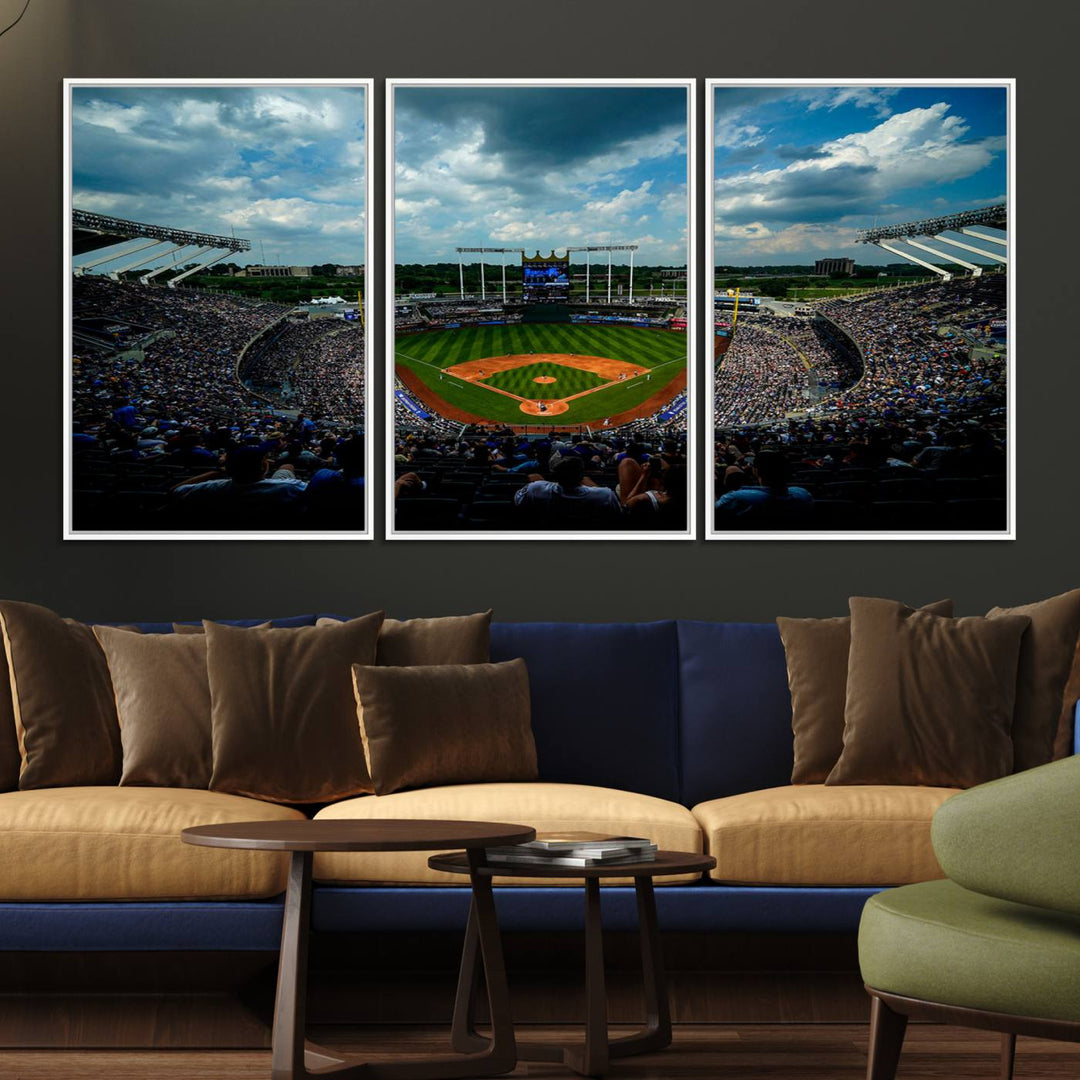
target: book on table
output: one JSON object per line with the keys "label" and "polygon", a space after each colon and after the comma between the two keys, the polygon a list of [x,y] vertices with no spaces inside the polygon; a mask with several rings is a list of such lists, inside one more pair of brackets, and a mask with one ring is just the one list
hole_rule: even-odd
{"label": "book on table", "polygon": [[486,855],[488,861],[501,864],[540,865],[583,867],[654,861],[657,845],[646,838],[610,835],[585,832],[568,832],[556,834],[539,834],[535,840],[521,844],[487,848]]}

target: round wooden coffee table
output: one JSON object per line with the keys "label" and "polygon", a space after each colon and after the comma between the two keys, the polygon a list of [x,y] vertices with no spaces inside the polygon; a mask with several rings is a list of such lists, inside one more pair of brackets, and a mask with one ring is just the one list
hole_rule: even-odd
{"label": "round wooden coffee table", "polygon": [[[650,1052],[664,1048],[671,1043],[670,1009],[661,951],[653,881],[654,877],[704,872],[716,867],[712,856],[672,851],[657,851],[655,860],[590,867],[493,864],[478,864],[472,853],[441,854],[428,859],[430,868],[456,874],[469,874],[474,882],[478,877],[551,878],[582,880],[585,888],[586,1014],[584,1045],[563,1047],[518,1042],[517,1055],[521,1060],[562,1062],[581,1075],[604,1076],[611,1058]],[[640,1032],[610,1040],[608,1034],[600,892],[601,878],[634,878],[636,893],[647,1020]],[[475,1031],[475,1005],[480,973],[477,954],[483,950],[482,925],[474,887],[474,897],[469,919],[453,1019],[452,1046],[460,1052],[475,1054],[492,1043]]]}
{"label": "round wooden coffee table", "polygon": [[[484,847],[523,843],[534,839],[536,830],[522,825],[476,821],[375,819],[359,820],[256,822],[200,826],[182,830],[183,841],[202,846],[291,852],[285,905],[272,1038],[271,1080],[303,1080],[326,1075],[362,1080],[453,1080],[457,1078],[497,1076],[512,1071],[518,1061],[490,875],[482,872]],[[492,1036],[482,1047],[453,1056],[377,1064],[331,1054],[305,1042],[308,945],[313,852],[446,851],[465,847],[461,873],[469,873],[473,892],[469,928],[479,942],[492,1024]]]}

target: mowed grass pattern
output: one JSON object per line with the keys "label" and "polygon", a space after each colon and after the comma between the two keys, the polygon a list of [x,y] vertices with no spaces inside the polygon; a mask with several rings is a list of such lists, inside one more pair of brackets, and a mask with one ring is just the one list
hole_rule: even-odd
{"label": "mowed grass pattern", "polygon": [[[541,362],[488,376],[478,381],[530,399],[556,399],[568,397],[603,385],[609,381],[591,372],[548,362]],[[555,379],[554,383],[539,384],[534,381],[538,377],[551,377]]]}
{"label": "mowed grass pattern", "polygon": [[[525,419],[515,400],[449,375],[442,375],[440,370],[469,360],[534,353],[599,356],[633,363],[651,369],[651,377],[640,376],[570,402],[568,411],[559,415],[557,423],[589,423],[640,405],[686,369],[687,336],[682,333],[641,328],[560,324],[525,324],[521,325],[467,327],[396,337],[395,363],[412,371],[443,400],[478,417],[520,425]],[[503,387],[526,398],[549,400],[569,396],[566,379],[572,375],[595,375],[551,365],[559,382],[545,386],[529,382],[524,392]]]}

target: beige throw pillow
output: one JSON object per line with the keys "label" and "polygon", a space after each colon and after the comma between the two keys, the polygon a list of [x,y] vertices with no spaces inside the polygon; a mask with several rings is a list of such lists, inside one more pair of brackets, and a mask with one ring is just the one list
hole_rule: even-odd
{"label": "beige throw pillow", "polygon": [[352,670],[357,712],[365,757],[375,794],[382,795],[406,788],[470,783],[537,779],[537,756],[532,732],[528,673],[524,659],[515,659],[506,663],[401,667],[354,666]]}
{"label": "beige throw pillow", "polygon": [[121,741],[111,682],[105,657],[90,626],[60,616],[41,606],[22,602],[0,601],[0,631],[3,637],[20,758],[19,788],[26,789],[69,786],[117,784],[121,771]]}
{"label": "beige throw pillow", "polygon": [[918,785],[965,788],[1005,775],[1012,770],[1012,725],[1021,641],[1032,620],[1025,616],[945,618],[884,599],[852,598],[849,603],[852,618],[842,755],[827,779],[828,784]]}
{"label": "beige throw pillow", "polygon": [[243,629],[205,622],[212,723],[213,767],[210,789],[285,803],[327,802],[371,791],[353,697],[351,668],[355,664],[373,665],[382,611],[333,626],[260,629]]}
{"label": "beige throw pillow", "polygon": [[206,662],[207,648],[204,634],[140,634],[97,625],[93,630],[106,656],[114,690],[123,754],[121,785],[130,785],[206,789],[210,782],[212,763],[211,738],[211,702]]}
{"label": "beige throw pillow", "polygon": [[[404,620],[386,619],[380,632],[376,663],[380,666],[420,666],[487,663],[490,658],[490,628],[493,612],[489,611],[470,615]],[[320,627],[337,624],[341,621],[330,617],[320,617],[315,624]]]}
{"label": "beige throw pillow", "polygon": [[1022,771],[1048,763],[1054,759],[1056,738],[1060,723],[1064,697],[1080,633],[1080,590],[1073,591],[1039,602],[1011,608],[994,607],[988,614],[989,619],[1015,615],[1027,616],[1032,621],[1021,643],[1015,710],[1012,732],[1014,750],[1014,771]]}
{"label": "beige throw pillow", "polygon": [[[794,740],[794,763],[791,782],[795,784],[822,784],[839,759],[843,748],[844,719],[851,626],[850,616],[819,619],[778,617],[777,622],[784,647],[792,702],[792,724]],[[921,609],[945,617],[952,617],[953,600],[941,600]]]}

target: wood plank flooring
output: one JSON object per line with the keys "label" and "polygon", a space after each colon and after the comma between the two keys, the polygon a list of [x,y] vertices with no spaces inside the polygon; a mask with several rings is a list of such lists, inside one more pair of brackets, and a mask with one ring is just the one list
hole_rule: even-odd
{"label": "wood plank flooring", "polygon": [[[610,1074],[616,1080],[748,1080],[863,1080],[868,1032],[865,1024],[772,1025],[677,1025],[673,1046],[665,1052],[616,1062]],[[270,1059],[267,1051],[168,1051],[146,1052],[84,1051],[0,1051],[0,1080],[266,1080],[269,1076]],[[994,1034],[918,1023],[909,1028],[897,1080],[997,1080],[1000,1038]],[[334,1026],[315,1030],[312,1035],[325,1046],[383,1060],[445,1051],[448,1035],[446,1027],[371,1026],[346,1028]],[[1080,1076],[1080,1045],[1021,1038],[1018,1046],[1016,1080],[1063,1080]],[[511,1076],[520,1080],[567,1080],[575,1075],[558,1065],[522,1063]],[[579,1028],[529,1026],[526,1037],[555,1042],[573,1041]]]}

